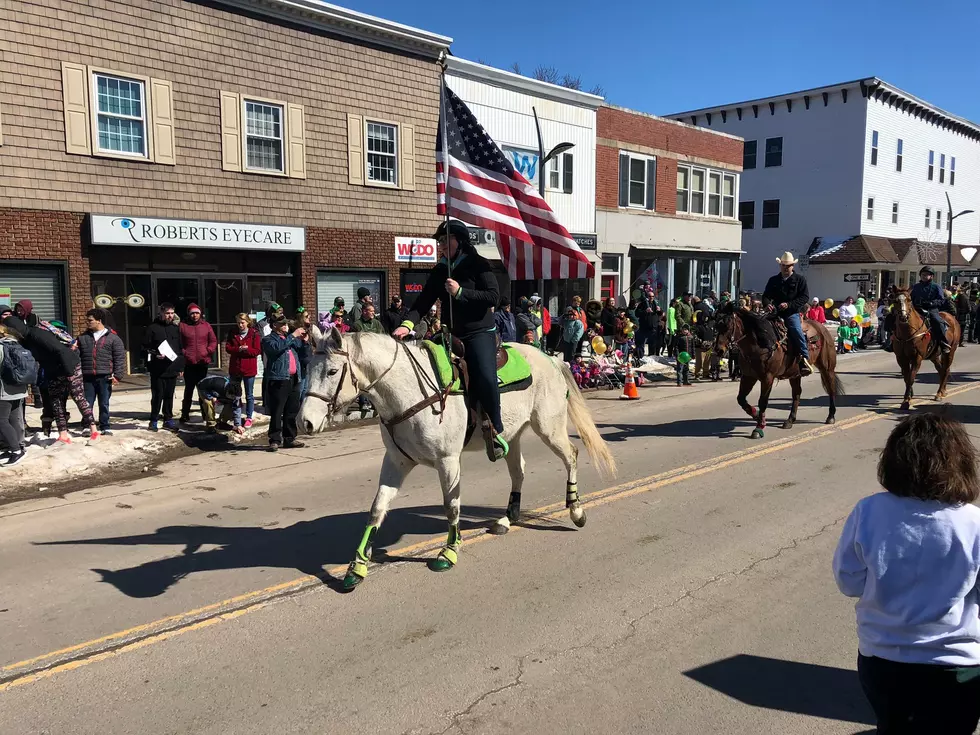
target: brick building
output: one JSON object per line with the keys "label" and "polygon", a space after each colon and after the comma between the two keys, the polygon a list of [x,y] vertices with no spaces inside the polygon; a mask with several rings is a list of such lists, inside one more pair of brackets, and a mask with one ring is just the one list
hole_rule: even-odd
{"label": "brick building", "polygon": [[0,299],[33,298],[42,317],[63,319],[77,328],[98,294],[113,298],[113,318],[131,353],[133,369],[140,369],[139,341],[159,302],[172,301],[180,312],[197,301],[218,330],[225,332],[240,311],[259,313],[274,299],[290,312],[300,305],[326,311],[340,294],[350,307],[356,288],[366,285],[382,303],[403,287],[402,264],[396,262],[395,237],[430,236],[436,223],[434,149],[439,107],[440,60],[452,39],[311,0],[196,2],[188,0],[122,0],[118,2],[15,0],[0,6],[0,49],[7,60],[0,82]]}
{"label": "brick building", "polygon": [[602,295],[628,297],[640,279],[655,282],[661,304],[666,306],[670,299],[687,291],[696,292],[731,290],[736,287],[741,237],[737,207],[743,143],[742,139],[606,104],[598,109],[596,157],[596,225],[602,261]]}

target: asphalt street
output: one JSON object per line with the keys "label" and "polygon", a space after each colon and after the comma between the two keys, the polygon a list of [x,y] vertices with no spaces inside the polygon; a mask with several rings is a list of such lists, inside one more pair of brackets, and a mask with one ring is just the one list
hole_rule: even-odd
{"label": "asphalt street", "polygon": [[[528,460],[523,523],[501,538],[483,532],[502,513],[510,487],[505,467],[491,465],[482,453],[467,454],[463,466],[464,543],[457,568],[438,575],[424,565],[444,539],[446,526],[435,472],[420,468],[410,476],[377,540],[371,575],[352,595],[338,593],[340,579],[359,539],[375,489],[382,453],[377,426],[320,435],[303,448],[270,454],[257,447],[194,455],[136,480],[0,507],[0,732],[5,733],[692,733],[860,733],[874,728],[855,674],[856,644],[853,603],[836,592],[829,564],[843,521],[858,498],[875,491],[876,458],[896,417],[904,386],[891,355],[874,353],[842,359],[839,370],[849,395],[840,400],[836,426],[824,427],[827,403],[817,378],[808,378],[796,428],[779,429],[788,409],[789,384],[776,388],[764,440],[750,440],[751,420],[736,407],[734,384],[646,385],[635,403],[600,393],[588,403],[620,466],[618,478],[604,482],[583,460],[579,483],[589,517],[585,529],[574,529],[564,509],[564,471],[537,439],[524,442]],[[959,350],[947,405],[980,435],[980,347]],[[932,398],[937,378],[929,365],[920,376],[918,396]],[[938,410],[927,399],[912,410]]]}

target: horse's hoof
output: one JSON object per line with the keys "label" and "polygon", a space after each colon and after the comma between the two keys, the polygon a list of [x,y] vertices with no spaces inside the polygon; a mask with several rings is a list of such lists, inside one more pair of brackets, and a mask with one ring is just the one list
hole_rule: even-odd
{"label": "horse's hoof", "polygon": [[349,592],[353,590],[362,582],[364,578],[357,575],[352,572],[348,572],[343,581],[343,588],[345,592]]}
{"label": "horse's hoof", "polygon": [[520,518],[520,509],[513,510],[509,508],[506,515],[506,520],[511,524],[517,524]]}
{"label": "horse's hoof", "polygon": [[510,529],[510,525],[509,522],[503,522],[507,520],[505,518],[501,521],[497,521],[490,525],[486,532],[492,535],[504,535],[508,533]]}
{"label": "horse's hoof", "polygon": [[764,434],[763,430],[757,428],[752,431],[751,436],[752,439],[759,439],[764,438]]}
{"label": "horse's hoof", "polygon": [[576,527],[581,528],[586,525],[587,519],[586,512],[581,508],[573,508],[570,509],[570,517],[573,523]]}
{"label": "horse's hoof", "polygon": [[794,428],[793,427],[795,422],[787,420],[782,425],[782,429],[786,430]]}
{"label": "horse's hoof", "polygon": [[453,562],[441,555],[429,561],[428,566],[431,571],[438,572],[450,571],[455,565]]}
{"label": "horse's hoof", "polygon": [[901,404],[901,410],[906,411],[910,410],[910,401],[906,401]]}
{"label": "horse's hoof", "polygon": [[825,422],[825,424],[830,425],[836,424],[836,420],[834,416],[829,416]]}

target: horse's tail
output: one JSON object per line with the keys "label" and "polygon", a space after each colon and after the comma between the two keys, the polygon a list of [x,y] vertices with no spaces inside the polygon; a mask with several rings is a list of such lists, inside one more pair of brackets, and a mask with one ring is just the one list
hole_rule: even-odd
{"label": "horse's tail", "polygon": [[615,477],[617,470],[615,460],[610,451],[608,445],[599,432],[593,420],[572,373],[566,364],[557,360],[556,364],[564,379],[567,391],[568,413],[593,462],[602,476],[610,478]]}
{"label": "horse's tail", "polygon": [[846,391],[842,382],[835,372],[833,373],[829,372],[821,372],[821,378],[824,390],[829,395],[839,396],[846,395]]}

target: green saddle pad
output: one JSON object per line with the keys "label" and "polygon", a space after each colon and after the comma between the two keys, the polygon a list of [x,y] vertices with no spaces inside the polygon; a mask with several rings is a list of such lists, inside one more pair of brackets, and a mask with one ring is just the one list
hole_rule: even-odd
{"label": "green saddle pad", "polygon": [[[502,348],[508,352],[508,359],[504,366],[497,372],[498,385],[501,389],[520,390],[530,385],[531,369],[526,359],[520,352],[509,345],[505,344]],[[430,341],[422,341],[421,346],[428,352],[439,382],[440,388],[444,390],[452,379],[452,370],[448,356],[444,348],[440,345]],[[458,394],[463,392],[461,388],[459,378],[452,385],[451,392]]]}

